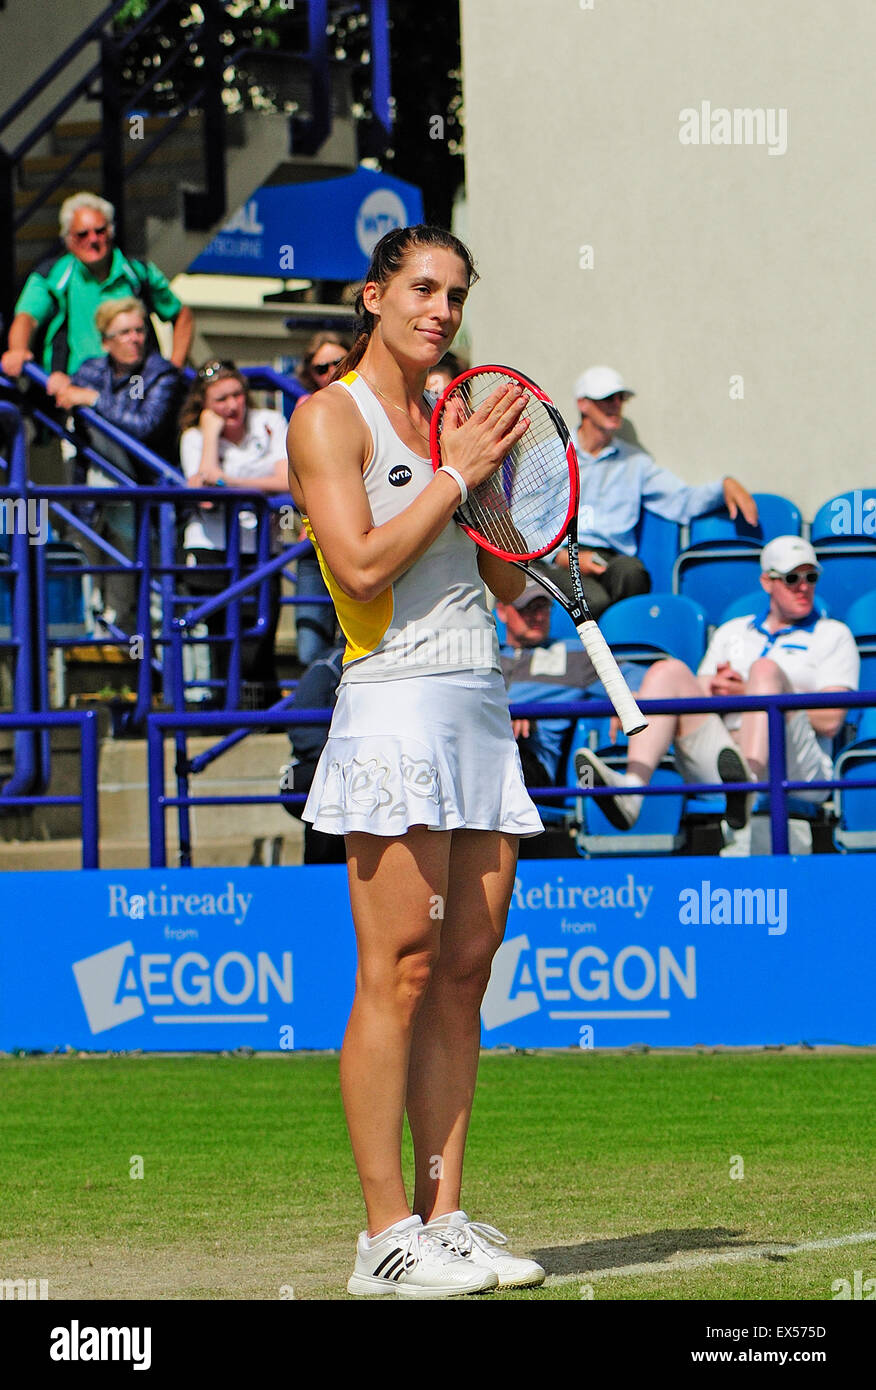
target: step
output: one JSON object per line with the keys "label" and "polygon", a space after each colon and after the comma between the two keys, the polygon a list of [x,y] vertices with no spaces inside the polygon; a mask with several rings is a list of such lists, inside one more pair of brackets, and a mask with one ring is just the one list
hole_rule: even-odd
{"label": "step", "polygon": [[[100,822],[117,838],[134,841],[141,835],[145,844],[148,836],[148,814],[146,744],[141,740],[105,740],[101,747],[99,770]],[[189,791],[193,796],[236,795],[276,795],[278,790],[281,769],[289,760],[289,740],[285,734],[253,734],[190,779]],[[294,821],[280,805],[196,806],[190,811],[193,843],[236,838],[250,841],[255,837],[287,834]],[[176,754],[172,737],[165,741],[165,790],[168,795],[177,794],[173,772]],[[218,737],[189,738],[187,746],[189,759],[215,746]],[[175,840],[177,815],[172,809],[167,816],[168,837]]]}
{"label": "step", "polygon": [[[64,840],[12,842],[0,843],[0,871],[35,872],[82,869],[82,851],[80,839],[68,838]],[[192,867],[244,867],[270,863],[275,849],[272,837],[263,838],[260,847],[255,838],[236,837],[209,841],[193,841]],[[99,864],[101,869],[149,868],[149,842],[142,838],[127,840],[101,838]],[[301,822],[287,817],[287,826],[277,849],[281,865],[301,865],[303,856],[303,827]],[[175,852],[169,850],[167,868],[177,867]]]}

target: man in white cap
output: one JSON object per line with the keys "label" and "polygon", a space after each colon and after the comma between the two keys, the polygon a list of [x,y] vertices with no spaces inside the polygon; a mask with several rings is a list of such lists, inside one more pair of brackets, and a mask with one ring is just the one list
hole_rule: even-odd
{"label": "man in white cap", "polygon": [[[716,629],[696,675],[675,658],[650,666],[638,693],[640,700],[673,698],[856,690],[861,663],[851,630],[842,622],[818,616],[814,608],[815,588],[821,569],[811,545],[798,536],[781,536],[769,542],[761,553],[761,584],[768,598],[761,612],[730,620]],[[672,744],[677,769],[687,783],[765,781],[768,764],[768,730],[765,710],[722,716],[715,714],[651,715],[648,729],[629,739],[626,774],[615,771],[588,749],[579,749],[575,756],[576,771],[582,784],[624,787],[624,794],[599,798],[597,804],[616,828],[629,829],[637,821],[643,799],[634,789],[647,783]],[[786,717],[786,764],[789,781],[829,780],[832,776],[831,742],[846,718],[845,708],[790,711]],[[735,830],[747,824],[750,797],[741,792],[727,794],[727,823]],[[793,794],[816,803],[831,794],[822,788]]]}
{"label": "man in white cap", "polygon": [[[496,615],[505,628],[505,637],[501,647],[502,668],[511,701],[567,704],[598,692],[589,689],[597,679],[589,657],[578,641],[568,646],[562,641],[551,643],[549,635],[552,601],[542,586],[530,580],[521,595],[512,604],[496,603]],[[542,787],[565,783],[565,768],[560,766],[565,746],[566,754],[571,720],[568,714],[565,718],[532,720],[518,719],[512,722],[527,786]]]}
{"label": "man in white cap", "polygon": [[[689,486],[654,462],[640,447],[615,437],[621,426],[625,401],[635,394],[613,367],[589,367],[576,382],[575,395],[581,422],[572,436],[579,462],[580,488],[579,517],[579,561],[585,597],[595,618],[620,599],[651,590],[650,575],[636,555],[636,530],[643,506],[668,519],[683,523],[725,504],[733,519],[739,511],[750,524],[757,522],[757,505],[742,484],[730,477],[703,486]],[[553,558],[555,567],[568,570],[568,553],[563,547]],[[557,581],[572,598],[571,583],[563,577]]]}

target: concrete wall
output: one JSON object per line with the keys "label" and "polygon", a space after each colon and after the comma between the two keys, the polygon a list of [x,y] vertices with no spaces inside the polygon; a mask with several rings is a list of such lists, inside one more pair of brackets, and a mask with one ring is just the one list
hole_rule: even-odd
{"label": "concrete wall", "polygon": [[[8,0],[0,15],[0,109],[5,112],[43,73],[55,58],[59,56],[106,7],[106,0],[77,0],[74,5],[67,0]],[[19,121],[15,122],[0,137],[5,148],[12,149],[72,87],[99,58],[99,47],[92,42],[63,73],[38,96]],[[66,116],[67,120],[94,119],[95,104],[79,101]]]}
{"label": "concrete wall", "polygon": [[[733,472],[755,490],[785,492],[811,517],[818,504],[842,489],[876,482],[876,469],[867,456],[876,433],[876,392],[872,391],[869,339],[876,298],[873,54],[876,12],[870,0],[734,0],[538,0],[461,0],[469,236],[483,277],[469,301],[474,360],[515,363],[546,387],[573,422],[572,382],[585,365],[604,362],[618,367],[640,394],[626,408],[639,436],[661,463],[695,482]],[[703,101],[711,104],[710,136],[718,108],[764,111],[766,143],[683,143],[682,110],[695,109],[701,126]]]}

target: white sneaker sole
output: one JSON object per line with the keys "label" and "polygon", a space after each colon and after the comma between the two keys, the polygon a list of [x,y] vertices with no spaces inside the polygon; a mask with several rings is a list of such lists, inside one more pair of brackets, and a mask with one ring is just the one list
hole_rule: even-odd
{"label": "white sneaker sole", "polygon": [[468,1287],[457,1284],[428,1286],[391,1281],[382,1278],[353,1273],[347,1284],[347,1291],[352,1295],[363,1297],[393,1297],[412,1299],[439,1299],[488,1292],[498,1287],[499,1282],[497,1276],[492,1271],[482,1271],[483,1278],[476,1283]]}

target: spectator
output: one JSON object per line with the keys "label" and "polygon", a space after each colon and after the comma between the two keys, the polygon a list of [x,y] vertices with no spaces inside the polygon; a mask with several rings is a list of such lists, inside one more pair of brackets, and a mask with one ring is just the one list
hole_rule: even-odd
{"label": "spectator", "polygon": [[[337,369],[350,349],[351,342],[343,335],[330,330],[314,334],[310,341],[298,369],[298,378],[312,394],[334,381]],[[306,667],[329,652],[335,637],[336,619],[334,606],[329,602],[310,605],[295,604],[296,634],[299,660]],[[330,599],[321,573],[316,555],[312,550],[297,561],[297,596],[302,597]]]}
{"label": "spectator", "polygon": [[[692,487],[658,466],[641,448],[614,437],[622,425],[623,403],[634,394],[612,367],[598,366],[587,369],[576,383],[577,405],[581,419],[573,438],[579,462],[580,480],[579,523],[579,559],[584,595],[595,618],[620,599],[651,591],[650,575],[636,555],[636,530],[643,506],[663,517],[682,524],[725,503],[732,518],[740,512],[751,525],[757,521],[757,505],[746,489],[730,476],[719,482]],[[568,572],[568,555],[564,547],[553,555],[554,566]],[[555,570],[552,575],[569,597],[574,597],[568,573],[557,578]]]}
{"label": "spectator", "polygon": [[[510,702],[539,701],[562,704],[583,699],[597,679],[590,660],[580,643],[570,649],[561,642],[550,645],[551,600],[540,585],[530,580],[515,603],[496,603],[496,615],[505,626],[505,640],[501,647],[502,666]],[[573,720],[566,718],[532,720],[522,719],[511,721],[527,787],[543,787],[562,784],[564,773],[562,762]],[[544,658],[550,650],[550,661]]]}
{"label": "spectator", "polygon": [[[0,362],[6,375],[18,378],[25,363],[38,354],[43,367],[50,374],[47,389],[51,396],[67,387],[69,378],[84,361],[101,354],[101,342],[94,316],[100,301],[132,295],[143,301],[147,312],[175,325],[171,360],[179,369],[185,364],[193,332],[193,313],[172,293],[167,279],[153,263],[129,259],[114,244],[114,209],[111,203],[90,193],[79,193],[65,200],[60,209],[60,231],[67,252],[42,263],[28,278],[19,297],[9,333],[9,345]],[[149,319],[150,350],[157,347]]]}
{"label": "spectator", "polygon": [[[227,487],[272,494],[288,492],[285,440],[287,422],[278,411],[250,407],[246,380],[231,362],[213,361],[201,367],[184,403],[180,418],[182,467],[190,487]],[[191,593],[201,596],[220,592],[230,583],[226,574],[198,572],[198,566],[228,565],[232,559],[226,549],[226,510],[206,502],[185,530],[184,546],[190,574],[186,583]],[[268,628],[264,635],[245,646],[241,666],[243,679],[263,685],[259,702],[273,703],[279,695],[273,648],[280,608],[280,579],[276,573],[270,580],[271,601]],[[257,517],[252,511],[240,512],[240,547],[242,575],[255,567]],[[228,670],[228,643],[217,643],[213,648],[213,673],[224,681]],[[213,636],[225,634],[225,609],[208,617],[207,628]],[[251,625],[255,608],[257,589],[242,604],[242,623]]]}
{"label": "spectator", "polygon": [[[281,773],[280,793],[309,793],[317,763],[328,738],[328,724],[290,726],[291,762]],[[338,645],[312,663],[302,675],[297,685],[290,709],[334,709],[341,675],[345,645]],[[303,863],[308,864],[345,863],[345,845],[342,837],[318,831],[310,822],[304,821],[304,848]],[[300,818],[303,803],[284,807],[296,820]]]}
{"label": "spectator", "polygon": [[[810,543],[795,536],[782,536],[770,541],[761,554],[761,582],[768,599],[761,613],[733,619],[716,629],[696,676],[679,660],[662,660],[649,668],[638,694],[644,699],[856,690],[861,666],[853,636],[845,623],[816,616],[813,591],[821,569]],[[708,783],[765,780],[768,763],[767,713],[757,711],[721,717],[716,714],[651,715],[648,728],[629,739],[625,774],[614,770],[587,748],[576,752],[575,764],[579,779],[625,789],[620,795],[599,798],[599,805],[615,828],[629,829],[639,816],[642,798],[634,789],[647,784],[672,743],[677,768],[685,781]],[[786,717],[786,759],[788,780],[815,781],[832,777],[831,742],[846,718],[844,708],[791,711]],[[727,794],[727,823],[735,830],[747,823],[751,797],[742,791]],[[793,794],[815,803],[831,794],[822,788]]]}
{"label": "spectator", "polygon": [[[182,381],[176,366],[148,347],[148,316],[143,302],[131,296],[122,299],[101,301],[94,319],[104,350],[103,356],[87,359],[72,376],[58,385],[54,398],[63,410],[86,405],[167,460],[176,454],[176,433]],[[133,479],[148,485],[155,477],[113,444],[96,429],[92,441],[97,451],[110,454]]]}
{"label": "spectator", "polygon": [[[157,353],[147,350],[147,314],[143,302],[132,297],[100,301],[95,317],[96,327],[105,350],[103,356],[87,359],[71,378],[65,376],[54,397],[63,410],[86,405],[160,455],[173,458],[176,444],[176,421],[181,395],[181,377],[175,366]],[[104,575],[96,606],[105,625],[114,624],[130,635],[136,624],[136,579],[121,575]],[[126,556],[134,556],[134,508],[116,504],[90,510],[87,517],[95,531]],[[117,442],[109,439],[96,427],[84,426],[84,433],[92,447],[136,482],[147,485],[159,481]],[[115,484],[100,468],[90,466],[86,477],[89,486],[114,488]],[[107,563],[107,554],[85,542],[92,563]]]}
{"label": "spectator", "polygon": [[458,357],[452,353],[447,352],[427,376],[425,386],[427,391],[439,397],[453,380],[463,372],[464,368]]}

